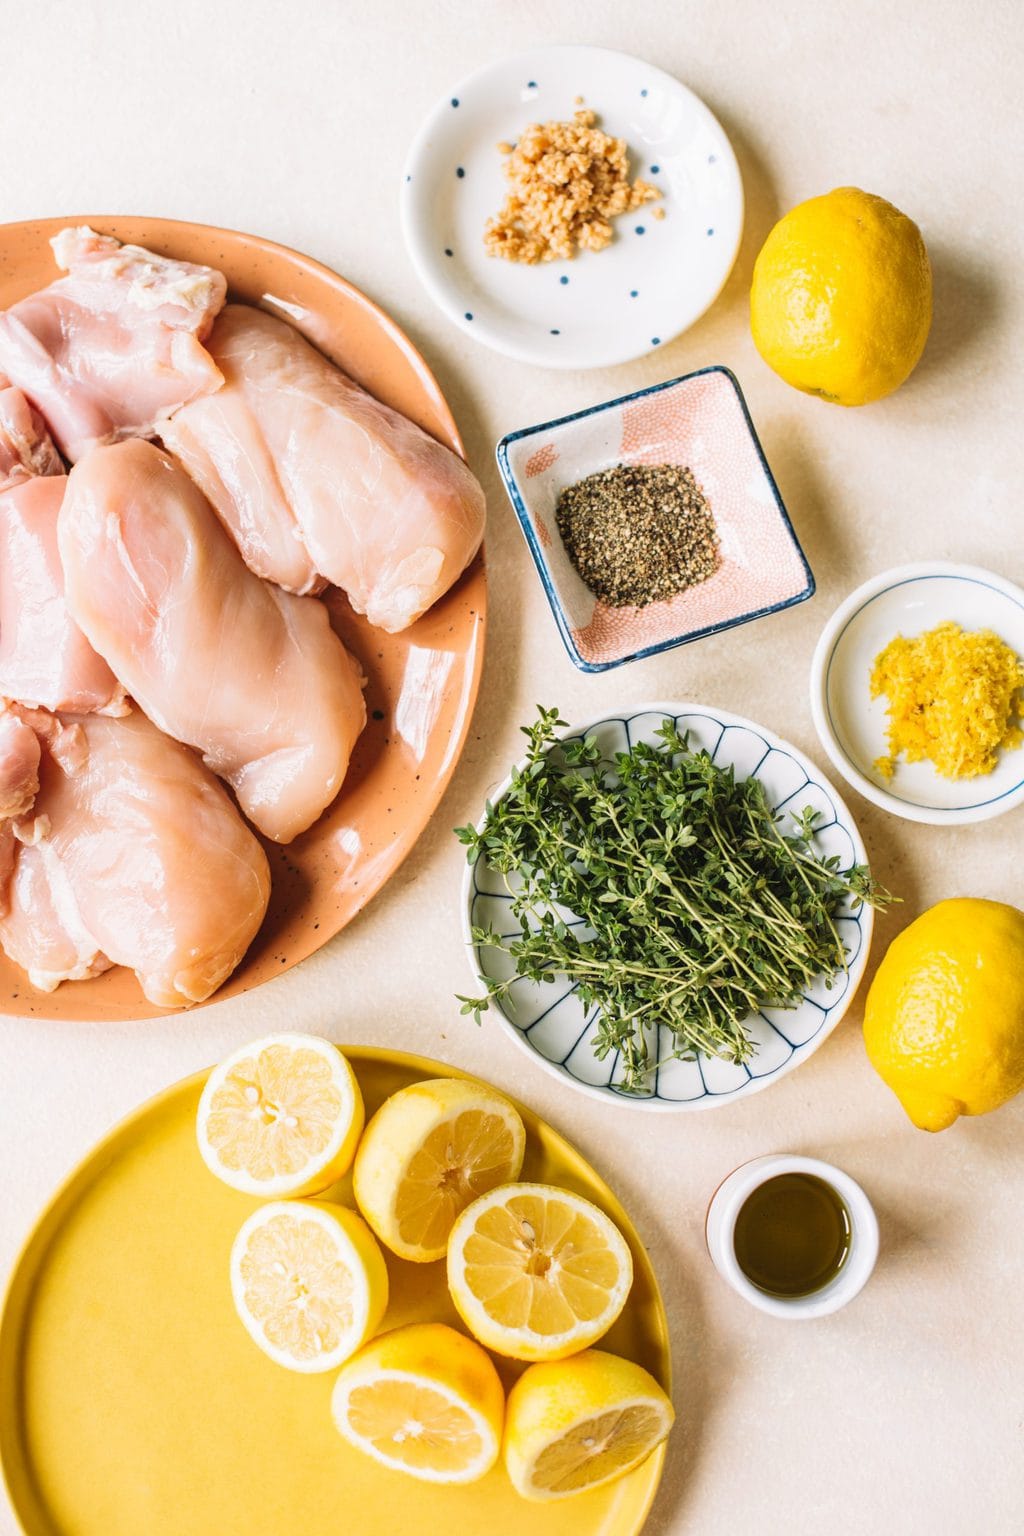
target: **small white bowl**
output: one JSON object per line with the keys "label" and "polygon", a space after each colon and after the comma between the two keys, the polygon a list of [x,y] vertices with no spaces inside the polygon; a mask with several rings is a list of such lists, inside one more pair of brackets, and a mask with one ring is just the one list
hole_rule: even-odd
{"label": "small white bowl", "polygon": [[[820,1160],[796,1155],[772,1154],[754,1159],[734,1171],[717,1190],[709,1206],[706,1221],[706,1244],[715,1267],[736,1293],[765,1313],[791,1320],[806,1320],[831,1314],[848,1304],[863,1288],[874,1269],[879,1249],[879,1230],[874,1210],[862,1187],[840,1169]],[[734,1240],[735,1229],[740,1210],[757,1187],[783,1174],[796,1172],[815,1176],[836,1190],[846,1206],[850,1221],[851,1241],[847,1258],[836,1276],[822,1289],[806,1296],[782,1298],[765,1293],[747,1278],[736,1259]]]}
{"label": "small white bowl", "polygon": [[[430,113],[411,146],[401,191],[401,223],[416,273],[435,302],[466,333],[513,358],[555,368],[607,367],[628,361],[654,349],[694,323],[718,295],[735,261],[743,224],[743,193],[738,165],[724,130],[700,99],[664,71],[626,54],[589,46],[542,47],[489,65],[454,86]],[[507,188],[499,142],[515,143],[528,123],[570,119],[581,95],[606,132],[626,140],[630,153],[630,174],[663,188],[663,200],[614,219],[615,238],[603,251],[530,266],[488,256],[483,241],[485,223],[504,203]],[[651,217],[654,206],[664,208],[664,218]]]}
{"label": "small white bowl", "polygon": [[902,818],[932,825],[953,825],[977,822],[998,816],[1024,803],[1024,747],[1002,753],[992,774],[954,781],[940,776],[929,761],[912,764],[899,760],[892,780],[886,781],[872,764],[887,752],[885,697],[871,700],[869,680],[875,658],[898,633],[910,638],[951,619],[967,630],[990,628],[1018,655],[1024,656],[1024,591],[1004,578],[978,567],[942,562],[925,562],[893,568],[861,585],[836,611],[823,630],[811,664],[810,707],[821,744],[837,771],[868,800]]}

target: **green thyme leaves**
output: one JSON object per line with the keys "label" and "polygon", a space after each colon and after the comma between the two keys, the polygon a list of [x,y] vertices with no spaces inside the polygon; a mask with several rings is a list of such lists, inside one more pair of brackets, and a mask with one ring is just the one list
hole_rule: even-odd
{"label": "green thyme leaves", "polygon": [[520,977],[541,983],[569,977],[585,1010],[598,1008],[593,1045],[599,1059],[620,1051],[626,1089],[640,1092],[655,1061],[659,1026],[671,1032],[673,1055],[689,1060],[699,1053],[742,1063],[754,1053],[744,1021],[760,1007],[796,1007],[805,988],[822,976],[828,984],[847,964],[835,916],[847,900],[879,907],[892,900],[862,865],[840,870],[838,858],[821,858],[814,848],[815,812],[782,818],[770,810],[758,779],[736,780],[731,768],[716,766],[706,751],[693,751],[670,718],[660,726],[658,746],[641,743],[607,760],[593,738],[559,741],[566,724],[554,709],[540,709],[535,723],[525,727],[527,758],[496,805],[488,805],[482,826],[456,829],[471,864],[480,859],[505,879],[519,936],[503,940],[489,929],[474,928],[471,939],[477,948],[505,947],[516,963],[510,980],[486,979],[482,996],[460,998],[463,1012],[477,1018]]}

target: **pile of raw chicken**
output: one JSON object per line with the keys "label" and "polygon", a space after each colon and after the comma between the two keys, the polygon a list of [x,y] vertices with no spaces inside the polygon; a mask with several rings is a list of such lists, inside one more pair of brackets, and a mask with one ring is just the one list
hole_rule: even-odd
{"label": "pile of raw chicken", "polygon": [[42,990],[122,965],[133,969],[152,1004],[181,1008],[207,999],[236,967],[263,921],[271,888],[268,861],[257,835],[285,844],[313,824],[338,793],[365,717],[360,666],[335,635],[319,593],[333,583],[373,625],[395,633],[411,624],[452,585],[480,547],[484,516],[483,492],[461,459],[346,378],[287,324],[253,307],[227,304],[225,277],[215,270],[162,257],[82,228],[68,228],[51,241],[62,276],[0,316],[0,944]]}

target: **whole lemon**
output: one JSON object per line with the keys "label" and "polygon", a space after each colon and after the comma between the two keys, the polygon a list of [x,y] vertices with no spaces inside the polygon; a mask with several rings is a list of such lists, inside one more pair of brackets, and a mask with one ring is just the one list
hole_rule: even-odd
{"label": "whole lemon", "polygon": [[771,231],[755,263],[751,295],[751,322],[754,341],[764,359],[784,380],[798,389],[850,407],[872,402],[896,390],[912,372],[924,349],[932,319],[932,278],[927,252],[918,226],[885,199],[847,186],[801,203],[784,216]]}
{"label": "whole lemon", "polygon": [[932,1131],[945,1129],[962,1114],[977,1115],[995,1109],[1024,1088],[1024,912],[1007,904],[974,898],[944,900],[925,912],[891,943],[868,992],[863,1031],[868,1055],[879,1075],[893,1089],[915,1126]]}

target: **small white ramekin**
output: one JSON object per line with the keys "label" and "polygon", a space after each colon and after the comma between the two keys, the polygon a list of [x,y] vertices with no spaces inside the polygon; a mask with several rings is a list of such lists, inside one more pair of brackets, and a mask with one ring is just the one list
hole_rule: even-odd
{"label": "small white ramekin", "polygon": [[[848,1175],[834,1166],[818,1159],[788,1154],[770,1154],[751,1160],[734,1171],[718,1188],[709,1205],[706,1222],[707,1247],[717,1270],[736,1292],[760,1310],[782,1318],[802,1320],[828,1315],[841,1309],[861,1291],[874,1269],[879,1247],[878,1225],[874,1210],[862,1188]],[[770,1296],[753,1284],[742,1271],[735,1255],[734,1234],[739,1211],[756,1188],[784,1173],[802,1173],[814,1176],[833,1187],[844,1201],[851,1221],[851,1246],[847,1257],[837,1276],[822,1289],[806,1296],[787,1298]]]}

